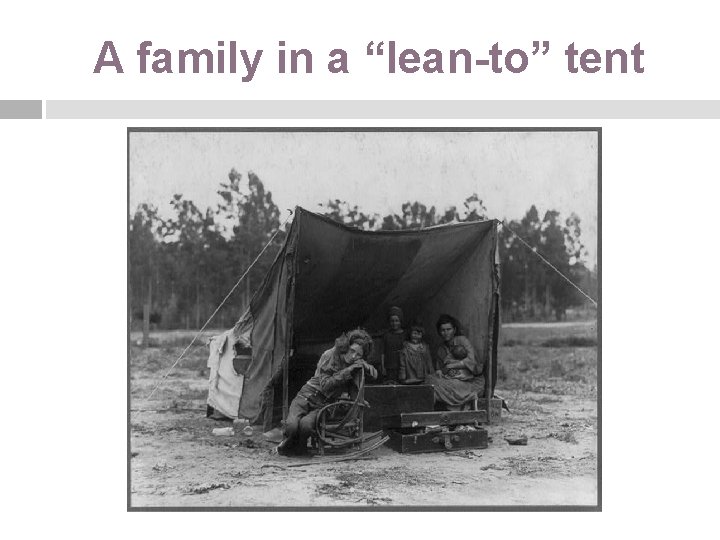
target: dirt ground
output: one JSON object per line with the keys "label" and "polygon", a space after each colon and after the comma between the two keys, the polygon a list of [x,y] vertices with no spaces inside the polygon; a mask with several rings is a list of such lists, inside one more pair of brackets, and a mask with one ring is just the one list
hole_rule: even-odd
{"label": "dirt ground", "polygon": [[[596,506],[598,489],[597,354],[595,322],[561,324],[505,325],[501,332],[499,380],[496,392],[507,401],[511,412],[504,411],[501,423],[487,427],[491,440],[488,449],[409,455],[381,447],[362,460],[287,468],[293,459],[276,455],[258,429],[253,435],[212,436],[212,429],[233,424],[205,418],[207,347],[194,347],[148,402],[145,398],[190,340],[182,333],[156,334],[153,348],[131,347],[130,506],[135,507],[222,507],[295,506],[330,507],[444,506],[563,505]],[[504,438],[521,435],[528,436],[528,446],[510,446]]]}

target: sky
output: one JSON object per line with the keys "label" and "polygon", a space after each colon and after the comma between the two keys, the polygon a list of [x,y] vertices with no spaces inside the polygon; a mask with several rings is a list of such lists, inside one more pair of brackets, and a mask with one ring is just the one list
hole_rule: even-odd
{"label": "sky", "polygon": [[420,133],[386,132],[309,133],[191,132],[131,132],[130,137],[130,212],[142,203],[152,203],[165,215],[169,215],[171,197],[178,192],[203,209],[218,204],[217,190],[233,167],[246,178],[248,170],[256,173],[282,212],[297,205],[313,211],[322,211],[318,204],[333,198],[348,201],[367,213],[399,212],[403,202],[416,200],[441,211],[452,205],[460,206],[468,196],[476,192],[493,218],[520,219],[533,204],[538,208],[541,220],[546,210],[558,210],[565,219],[572,211],[581,218],[582,240],[588,251],[588,264],[596,263],[598,170],[598,137],[596,132],[526,132]]}

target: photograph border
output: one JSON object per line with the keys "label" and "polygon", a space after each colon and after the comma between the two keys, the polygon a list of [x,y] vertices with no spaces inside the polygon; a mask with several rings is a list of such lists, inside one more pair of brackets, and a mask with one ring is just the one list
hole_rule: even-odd
{"label": "photograph border", "polygon": [[329,133],[374,132],[437,133],[460,132],[468,133],[501,132],[595,132],[598,138],[597,159],[597,274],[598,278],[597,319],[598,344],[597,351],[597,505],[506,505],[404,506],[396,505],[384,507],[380,506],[363,507],[357,506],[246,506],[231,507],[195,506],[132,506],[131,495],[132,457],[131,452],[131,415],[130,354],[131,350],[130,299],[130,261],[128,255],[126,268],[127,306],[127,375],[127,512],[217,512],[282,512],[293,511],[316,512],[345,512],[349,511],[366,512],[602,512],[602,506],[602,127],[358,127],[157,127],[127,127],[126,144],[127,190],[127,203],[126,250],[130,252],[130,226],[131,220],[130,197],[130,133],[149,132],[172,133],[177,132],[222,133],[240,132],[253,133],[310,133],[324,132]]}

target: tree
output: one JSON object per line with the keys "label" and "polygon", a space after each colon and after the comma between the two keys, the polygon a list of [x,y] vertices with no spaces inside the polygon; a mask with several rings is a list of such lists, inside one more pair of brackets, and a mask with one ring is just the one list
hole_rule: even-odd
{"label": "tree", "polygon": [[408,201],[402,205],[400,214],[389,214],[382,219],[381,230],[397,230],[420,229],[441,224],[445,224],[454,222],[475,221],[488,219],[486,210],[482,201],[477,194],[473,194],[463,202],[463,210],[461,214],[455,206],[450,206],[440,215],[434,206],[428,207],[424,204],[417,201],[413,203]]}
{"label": "tree", "polygon": [[486,209],[483,202],[476,193],[474,193],[464,201],[463,205],[465,209],[465,214],[461,221],[468,222],[477,221],[481,221],[489,219]]}
{"label": "tree", "polygon": [[170,201],[175,215],[163,222],[163,229],[168,265],[163,273],[168,281],[170,288],[166,295],[168,314],[181,314],[180,318],[187,329],[192,321],[194,327],[199,328],[203,322],[217,296],[217,290],[224,285],[224,263],[226,259],[226,243],[219,226],[215,222],[215,212],[209,208],[204,213],[191,201],[178,194]]}
{"label": "tree", "polygon": [[[584,297],[563,276],[578,285],[583,279],[587,270],[582,262],[585,256],[584,247],[580,241],[581,234],[579,217],[573,213],[562,225],[559,212],[549,209],[540,222],[536,206],[532,206],[520,221],[512,221],[502,229],[500,236],[502,270],[501,293],[504,310],[509,311],[511,318],[533,318],[541,314],[545,319],[554,313],[556,320],[562,319],[568,307],[584,303]],[[513,232],[520,236],[530,247],[519,241]],[[537,255],[540,255],[558,271],[551,267]]]}
{"label": "tree", "polygon": [[524,296],[523,294],[524,313],[526,317],[532,317],[536,316],[538,283],[540,277],[544,271],[543,263],[532,253],[527,250],[537,251],[537,246],[541,246],[541,225],[538,212],[536,207],[533,204],[520,221],[520,229],[519,234],[531,247],[519,246],[525,248],[519,250],[524,280]]}
{"label": "tree", "polygon": [[143,345],[147,346],[149,342],[149,335],[150,321],[153,304],[153,283],[157,278],[157,271],[159,263],[160,253],[157,236],[162,225],[155,207],[147,204],[143,204],[138,207],[129,224],[128,241],[130,316],[134,317],[135,313],[133,306],[142,304],[143,336]]}
{"label": "tree", "polygon": [[[128,234],[130,275],[129,280],[131,313],[136,314],[132,307],[143,305],[145,343],[151,321],[161,322],[165,328],[182,327],[201,327],[214,311],[279,227],[280,212],[258,176],[251,172],[245,178],[233,169],[218,191],[220,201],[216,208],[201,209],[181,194],[176,194],[171,201],[171,214],[164,219],[159,216],[156,207],[140,205],[130,221]],[[249,274],[241,292],[243,305],[248,305],[251,293],[262,281],[284,240],[284,232],[280,232]],[[237,319],[239,308],[231,301],[219,311],[214,322],[225,327],[229,316]]]}
{"label": "tree", "polygon": [[363,230],[374,230],[378,219],[377,214],[366,214],[361,211],[357,205],[351,206],[345,201],[337,199],[329,201],[323,205],[325,211],[322,213],[337,222]]}
{"label": "tree", "polygon": [[[214,208],[201,209],[178,193],[171,201],[172,213],[165,219],[159,217],[156,207],[140,204],[129,221],[128,241],[130,313],[143,320],[144,341],[147,345],[150,323],[162,324],[164,328],[201,327],[280,227],[280,210],[258,176],[251,171],[244,175],[232,169],[218,191],[219,201]],[[572,214],[563,222],[558,211],[548,210],[541,221],[536,207],[532,206],[521,219],[511,221],[499,231],[501,266],[501,296],[504,313],[513,319],[555,316],[561,318],[569,306],[584,304],[586,300],[576,289],[546,265],[533,251],[541,254],[565,275],[592,295],[597,291],[597,271],[591,271],[583,265],[588,253],[583,246],[579,216]],[[361,210],[358,206],[335,198],[324,205],[324,214],[338,222],[364,230],[406,230],[421,229],[441,224],[488,219],[486,207],[474,192],[462,204],[441,210],[418,201],[403,203],[398,211],[382,216]],[[285,239],[285,231],[279,231],[272,243],[249,272],[240,291],[219,311],[214,323],[226,327],[250,301],[252,292],[262,283]],[[532,248],[517,240],[511,229],[523,238]]]}
{"label": "tree", "polygon": [[519,221],[510,221],[509,226],[502,226],[499,233],[499,244],[501,260],[501,296],[503,312],[510,315],[511,320],[522,318],[523,314],[521,307],[523,301],[526,282],[525,278],[526,264],[526,247],[519,242],[511,231],[520,230],[521,226]]}
{"label": "tree", "polygon": [[[543,221],[541,243],[543,256],[562,274],[569,277],[571,265],[566,240],[566,230],[561,227],[559,221],[559,212],[552,210],[546,212]],[[543,275],[544,295],[544,306],[543,313],[547,318],[553,309],[557,320],[561,320],[566,308],[570,303],[574,289],[564,278],[550,268],[545,267]]]}
{"label": "tree", "polygon": [[[228,176],[228,183],[222,184],[218,193],[222,199],[218,207],[218,214],[230,229],[230,237],[228,242],[229,252],[228,263],[236,271],[245,271],[280,226],[280,210],[273,201],[271,192],[266,191],[259,177],[253,172],[248,173],[247,189],[242,181],[242,175],[233,168]],[[285,234],[282,230],[275,238],[273,245],[269,247],[264,257],[259,261],[246,277],[242,305],[249,305],[251,293],[262,281],[285,239]]]}

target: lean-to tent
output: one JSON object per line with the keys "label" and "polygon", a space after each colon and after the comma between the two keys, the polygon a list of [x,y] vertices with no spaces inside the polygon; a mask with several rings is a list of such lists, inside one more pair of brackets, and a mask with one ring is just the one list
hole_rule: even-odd
{"label": "lean-to tent", "polygon": [[[418,318],[426,325],[425,339],[434,351],[439,343],[434,324],[439,314],[448,313],[457,318],[474,347],[488,386],[494,388],[497,370],[497,341],[499,318],[499,267],[497,220],[444,225],[418,230],[392,231],[363,231],[337,223],[328,218],[298,207],[284,244],[262,284],[254,294],[249,308],[232,330],[211,341],[209,406],[227,416],[257,420],[268,400],[284,408],[300,386],[312,375],[319,355],[344,331],[361,326],[378,338],[387,326],[387,309],[395,304],[403,309],[406,323]],[[233,362],[237,344],[251,348],[251,358],[241,366]]]}

